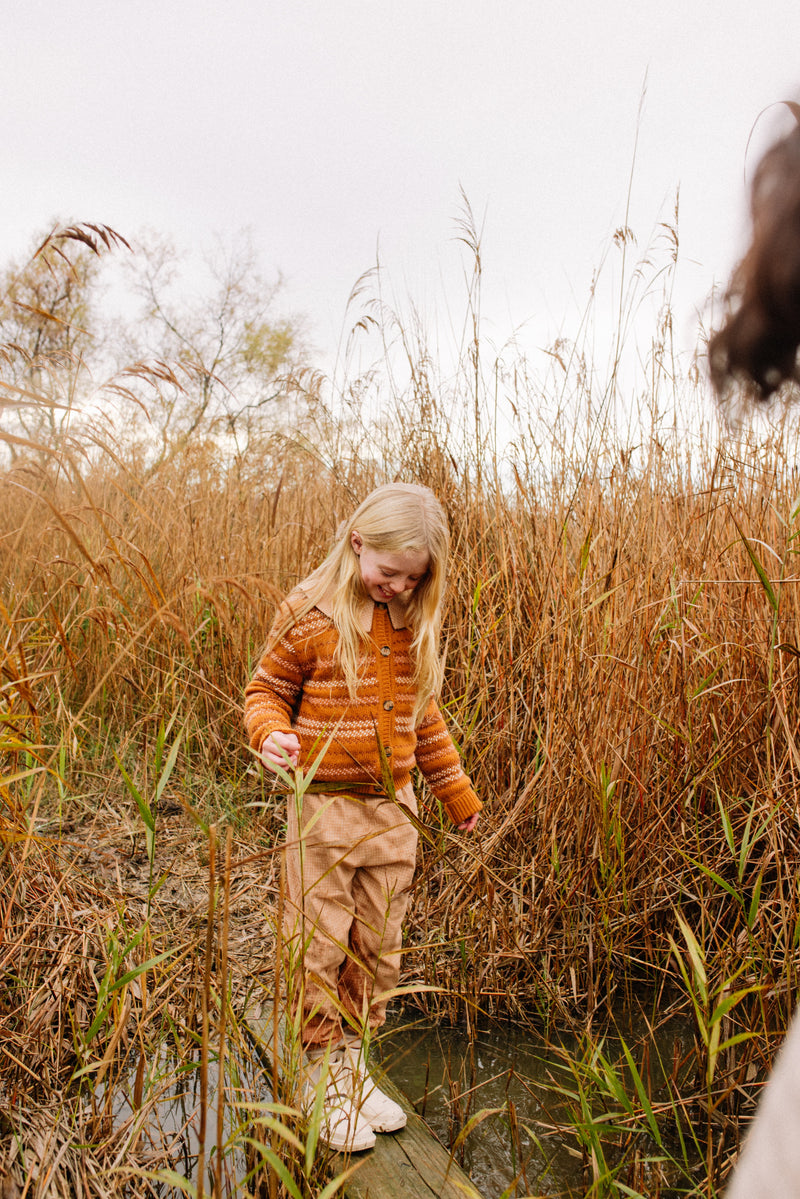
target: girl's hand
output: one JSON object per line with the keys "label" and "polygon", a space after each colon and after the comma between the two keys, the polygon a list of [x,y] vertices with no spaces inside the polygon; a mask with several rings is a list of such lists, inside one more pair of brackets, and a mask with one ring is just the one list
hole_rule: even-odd
{"label": "girl's hand", "polygon": [[271,769],[275,766],[287,767],[287,755],[291,766],[297,766],[299,758],[300,744],[298,737],[293,733],[274,731],[263,743],[261,749],[261,758],[264,765]]}
{"label": "girl's hand", "polygon": [[457,830],[465,832],[471,832],[475,828],[480,813],[476,812],[466,820],[456,825]]}

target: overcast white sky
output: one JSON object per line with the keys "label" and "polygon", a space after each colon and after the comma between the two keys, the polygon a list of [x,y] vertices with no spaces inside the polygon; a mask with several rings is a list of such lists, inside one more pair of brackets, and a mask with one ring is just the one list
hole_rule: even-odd
{"label": "overcast white sky", "polygon": [[[0,56],[3,122],[2,255],[18,256],[55,216],[108,223],[128,237],[149,225],[184,242],[204,243],[215,233],[251,227],[265,270],[286,275],[286,306],[308,314],[312,341],[326,356],[335,348],[351,286],[379,253],[395,292],[428,308],[461,307],[461,251],[453,239],[462,186],[476,214],[484,217],[485,315],[490,336],[500,343],[520,323],[534,344],[542,344],[573,321],[624,211],[640,103],[645,86],[629,221],[643,247],[660,220],[669,218],[680,186],[679,323],[685,336],[714,281],[724,281],[743,238],[745,147],[761,109],[800,94],[800,4],[787,0],[564,0],[545,4],[535,0],[237,0],[140,0],[124,5],[90,0],[5,2]],[[791,117],[775,108],[757,126],[756,146]]]}

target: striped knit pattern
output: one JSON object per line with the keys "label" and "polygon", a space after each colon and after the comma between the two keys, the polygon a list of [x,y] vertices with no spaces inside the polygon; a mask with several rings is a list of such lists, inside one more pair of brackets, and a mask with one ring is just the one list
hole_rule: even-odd
{"label": "striped knit pattern", "polygon": [[[418,765],[432,791],[454,823],[460,823],[482,807],[461,764],[436,702],[432,699],[417,730],[413,728],[414,685],[410,648],[413,634],[406,628],[396,628],[385,605],[375,604],[365,659],[356,697],[351,701],[342,673],[334,667],[333,657],[338,635],[332,619],[316,607],[303,616],[263,658],[245,693],[245,723],[251,747],[258,752],[272,731],[295,732],[301,743],[299,766],[307,770],[330,738],[313,783],[382,790],[381,745],[397,790],[408,784],[413,766]],[[289,616],[289,601],[296,611],[298,596],[296,592],[279,608],[273,628],[279,628]]]}

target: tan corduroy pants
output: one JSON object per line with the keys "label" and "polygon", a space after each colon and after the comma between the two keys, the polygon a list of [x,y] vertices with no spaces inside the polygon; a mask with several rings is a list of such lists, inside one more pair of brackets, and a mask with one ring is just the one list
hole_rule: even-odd
{"label": "tan corduroy pants", "polygon": [[397,801],[323,793],[305,794],[299,818],[293,799],[289,799],[286,857],[285,955],[303,1013],[302,1040],[306,1047],[340,1042],[344,1028],[378,1028],[385,1020],[387,993],[398,984],[401,956],[402,928],[415,868],[418,834],[410,816],[417,817],[417,806],[411,785],[398,792]]}

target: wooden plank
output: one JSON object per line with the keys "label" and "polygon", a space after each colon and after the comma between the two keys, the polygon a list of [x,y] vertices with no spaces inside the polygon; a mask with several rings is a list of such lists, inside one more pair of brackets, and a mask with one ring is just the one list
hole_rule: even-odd
{"label": "wooden plank", "polygon": [[[408,1119],[406,1127],[397,1133],[377,1134],[375,1148],[349,1157],[348,1164],[359,1167],[341,1192],[349,1199],[445,1199],[483,1199],[475,1186],[409,1102],[381,1069],[373,1068],[371,1072],[382,1090],[403,1107]],[[271,1014],[268,1018],[251,1016],[244,1021],[257,1047],[265,1056],[271,1059],[272,1019]]]}

